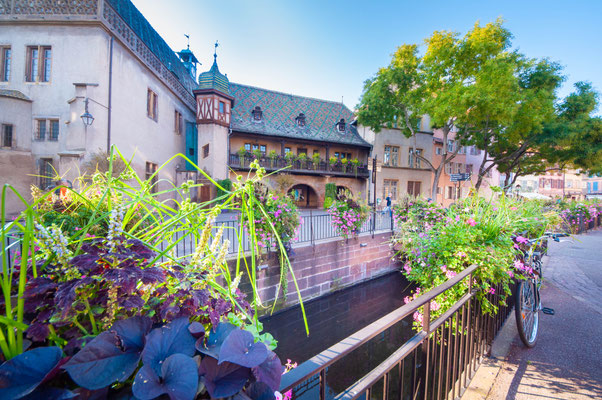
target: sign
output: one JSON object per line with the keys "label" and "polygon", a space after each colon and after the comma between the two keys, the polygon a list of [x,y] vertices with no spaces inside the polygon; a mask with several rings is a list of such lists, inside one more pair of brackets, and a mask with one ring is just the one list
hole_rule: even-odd
{"label": "sign", "polygon": [[469,180],[470,178],[471,173],[461,173],[457,174],[451,174],[450,177],[452,182],[465,181]]}

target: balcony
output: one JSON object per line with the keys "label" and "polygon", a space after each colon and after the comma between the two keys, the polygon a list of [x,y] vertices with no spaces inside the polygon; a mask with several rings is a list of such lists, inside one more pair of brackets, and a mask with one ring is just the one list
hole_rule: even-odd
{"label": "balcony", "polygon": [[349,163],[345,166],[338,162],[332,165],[323,160],[316,163],[311,159],[303,161],[299,160],[288,160],[281,156],[273,157],[262,156],[258,158],[252,155],[242,157],[237,154],[230,154],[229,161],[229,166],[233,169],[248,170],[251,163],[256,159],[259,161],[260,166],[264,167],[268,171],[275,171],[284,169],[289,173],[295,174],[316,175],[330,175],[350,177],[365,178],[369,178],[369,172],[366,164],[359,164],[356,166]]}

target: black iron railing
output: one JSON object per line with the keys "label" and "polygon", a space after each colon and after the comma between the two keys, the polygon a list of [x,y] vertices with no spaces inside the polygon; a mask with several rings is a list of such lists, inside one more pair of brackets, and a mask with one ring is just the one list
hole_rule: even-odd
{"label": "black iron railing", "polygon": [[[483,313],[475,297],[476,292],[472,288],[473,274],[478,266],[472,265],[452,279],[376,321],[307,361],[283,376],[280,392],[293,391],[293,398],[305,398],[302,393],[312,392],[313,398],[323,400],[327,398],[342,399],[454,399],[460,396],[473,376],[483,356],[487,353],[494,338],[512,309],[512,304],[501,306],[498,313],[493,315]],[[423,314],[423,328],[395,351],[382,363],[342,392],[334,394],[328,382],[328,371],[331,366],[370,341],[422,308]],[[431,300],[467,279],[469,290],[455,305],[434,321],[430,317]],[[490,294],[489,299],[497,304],[499,299],[497,294]],[[500,293],[501,288],[497,288],[496,293]],[[307,385],[314,386],[312,391]]]}
{"label": "black iron railing", "polygon": [[311,159],[304,160],[290,159],[281,156],[271,157],[266,156],[256,157],[252,155],[246,156],[241,156],[237,154],[230,154],[229,161],[229,166],[235,169],[248,169],[251,163],[256,159],[262,167],[269,171],[274,171],[284,169],[292,173],[317,174],[322,174],[367,178],[369,175],[367,164],[359,164],[355,165],[349,161],[345,166],[339,161],[334,164],[321,160],[315,162]]}

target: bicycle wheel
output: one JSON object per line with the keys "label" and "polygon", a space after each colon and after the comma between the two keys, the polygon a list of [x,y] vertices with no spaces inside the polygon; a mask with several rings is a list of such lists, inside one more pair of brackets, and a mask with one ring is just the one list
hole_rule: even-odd
{"label": "bicycle wheel", "polygon": [[515,313],[517,326],[520,338],[525,345],[530,348],[534,347],[536,343],[538,331],[538,314],[539,308],[537,303],[535,291],[537,291],[536,284],[531,278],[525,281],[521,280],[517,283],[517,289],[515,293]]}

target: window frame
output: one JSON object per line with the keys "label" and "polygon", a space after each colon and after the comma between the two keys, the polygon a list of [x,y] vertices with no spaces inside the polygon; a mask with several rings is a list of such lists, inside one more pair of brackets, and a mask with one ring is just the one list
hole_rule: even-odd
{"label": "window frame", "polygon": [[[145,172],[145,180],[148,181],[153,174],[158,170],[158,164],[151,162],[147,161],[146,163]],[[158,191],[157,182],[158,184],[158,174],[155,174],[151,181],[150,193],[157,193]]]}
{"label": "window frame", "polygon": [[383,201],[385,200],[389,193],[393,194],[392,195],[390,200],[395,201],[398,199],[398,190],[399,180],[397,179],[383,179],[383,198],[382,196]]}
{"label": "window frame", "polygon": [[52,176],[52,172],[54,168],[53,159],[51,158],[40,158],[38,161],[38,169],[39,185],[40,189],[45,190],[51,185],[53,180]]}
{"label": "window frame", "polygon": [[[414,156],[413,148],[409,148],[408,153],[408,162],[409,168],[418,169],[422,168],[421,167],[421,160],[418,158]],[[423,149],[417,148],[416,149],[416,154],[421,156],[423,153]]]}
{"label": "window frame", "polygon": [[10,45],[0,45],[0,82],[9,82],[11,73],[12,53],[12,49]]}
{"label": "window frame", "polygon": [[178,135],[182,135],[184,122],[182,113],[177,110],[176,108],[174,115],[174,132]]}
{"label": "window frame", "polygon": [[207,158],[209,155],[210,147],[210,143],[208,143],[202,147],[203,155],[203,159]]}
{"label": "window frame", "polygon": [[148,88],[147,89],[147,117],[155,121],[156,122],[158,122],[158,96],[152,89]]}
{"label": "window frame", "polygon": [[[15,137],[14,132],[14,125],[10,124],[1,124],[1,138],[0,146],[3,148],[13,148],[14,146]],[[10,138],[8,146],[7,144],[7,139],[6,141],[8,131],[9,129],[7,128],[10,128]]]}
{"label": "window frame", "polygon": [[[51,83],[52,65],[52,46],[48,45],[28,45],[26,48],[26,59],[25,82],[30,83]],[[49,53],[47,57],[47,52]]]}

